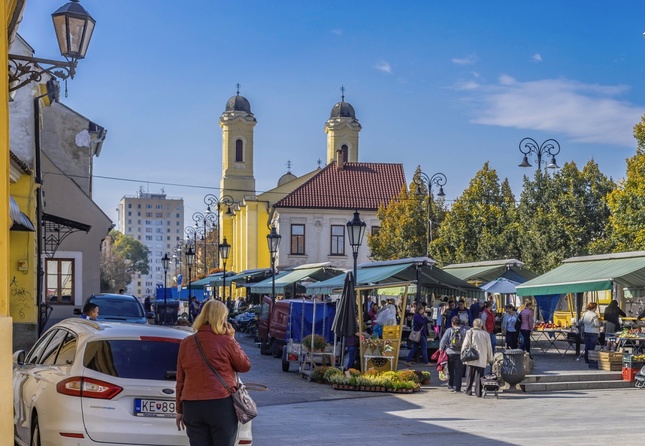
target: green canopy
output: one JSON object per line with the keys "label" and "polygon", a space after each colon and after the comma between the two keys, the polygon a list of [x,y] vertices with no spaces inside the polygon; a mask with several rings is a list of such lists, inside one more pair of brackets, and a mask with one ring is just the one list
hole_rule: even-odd
{"label": "green canopy", "polygon": [[562,265],[536,278],[516,286],[517,296],[529,296],[573,293],[606,290],[611,290],[615,282],[624,288],[633,289],[645,289],[645,251],[633,252],[580,257],[576,257],[565,260]]}
{"label": "green canopy", "polygon": [[499,260],[486,261],[447,265],[444,270],[461,279],[478,285],[488,283],[499,278],[504,278],[522,283],[533,278],[537,277],[537,274],[523,267],[524,263],[516,259],[505,259]]}
{"label": "green canopy", "polygon": [[[302,268],[302,266],[292,270],[283,272],[275,277],[275,288],[276,294],[285,294],[285,289],[307,279],[311,281],[318,281],[337,276],[343,272],[337,269],[326,266],[320,266],[309,268]],[[270,277],[262,281],[252,284],[248,286],[250,292],[257,294],[268,294],[272,292],[273,282],[273,278]]]}

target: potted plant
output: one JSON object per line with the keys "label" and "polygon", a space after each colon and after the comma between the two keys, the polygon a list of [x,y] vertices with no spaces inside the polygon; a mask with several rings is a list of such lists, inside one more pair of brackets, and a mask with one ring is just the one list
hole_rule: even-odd
{"label": "potted plant", "polygon": [[323,351],[326,347],[327,343],[324,337],[320,335],[315,334],[313,335],[309,335],[303,338],[302,343],[303,347],[308,351],[312,351],[312,337],[313,339],[313,352],[319,351]]}

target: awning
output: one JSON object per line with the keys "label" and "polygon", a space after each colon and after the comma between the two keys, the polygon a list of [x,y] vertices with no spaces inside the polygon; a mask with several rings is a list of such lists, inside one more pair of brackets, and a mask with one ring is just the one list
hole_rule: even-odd
{"label": "awning", "polygon": [[[393,276],[399,272],[409,267],[409,264],[401,264],[397,265],[381,266],[367,268],[361,268],[357,270],[357,285],[364,285],[381,282]],[[338,293],[342,290],[346,273],[330,279],[316,283],[307,286],[307,295],[321,295]]]}
{"label": "awning", "polygon": [[[296,269],[275,277],[275,288],[276,294],[284,294],[287,287],[292,286],[307,279],[314,281],[326,280],[328,278],[337,276],[343,272],[335,268],[323,267],[318,267],[314,268]],[[271,277],[260,282],[248,286],[250,292],[257,294],[267,294],[272,293],[273,281]]]}
{"label": "awning", "polygon": [[12,196],[9,196],[10,202],[10,216],[12,223],[10,230],[15,231],[28,231],[35,232],[35,228],[33,224],[27,215],[22,212],[19,206]]}
{"label": "awning", "polygon": [[534,279],[517,286],[516,290],[518,296],[529,296],[573,293],[606,290],[611,290],[614,283],[618,283],[622,288],[639,289],[645,288],[645,251],[622,253],[571,258],[564,261],[562,265]]}
{"label": "awning", "polygon": [[[247,280],[258,277],[264,277],[270,274],[271,269],[267,268],[261,269],[247,270],[240,273],[226,276],[226,285],[228,286],[234,282],[237,286],[242,286],[246,285]],[[220,287],[224,285],[224,281],[221,273],[216,279],[211,281],[209,285],[216,287]]]}
{"label": "awning", "polygon": [[501,277],[521,283],[536,277],[538,275],[527,269],[523,268],[524,263],[516,259],[505,259],[501,260],[486,261],[447,265],[444,270],[461,279],[472,283],[481,284],[487,283]]}

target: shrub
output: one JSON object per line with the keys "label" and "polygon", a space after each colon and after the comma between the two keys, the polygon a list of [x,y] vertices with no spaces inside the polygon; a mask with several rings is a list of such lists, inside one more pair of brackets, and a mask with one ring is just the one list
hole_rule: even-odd
{"label": "shrub", "polygon": [[412,382],[414,383],[418,383],[420,382],[419,378],[415,372],[414,370],[402,370],[397,372],[399,380],[404,381]]}
{"label": "shrub", "polygon": [[313,346],[314,350],[324,350],[327,344],[325,339],[323,336],[315,334],[316,335],[309,335],[303,338],[302,343],[303,348],[307,350],[311,350],[312,340],[312,336],[313,336]]}
{"label": "shrub", "polygon": [[336,375],[342,375],[342,372],[337,368],[333,367],[329,367],[325,372],[323,376],[323,377],[326,382],[331,382],[330,378]]}
{"label": "shrub", "polygon": [[318,381],[324,381],[324,376],[329,367],[327,366],[320,366],[316,367],[311,371],[310,376],[311,380]]}

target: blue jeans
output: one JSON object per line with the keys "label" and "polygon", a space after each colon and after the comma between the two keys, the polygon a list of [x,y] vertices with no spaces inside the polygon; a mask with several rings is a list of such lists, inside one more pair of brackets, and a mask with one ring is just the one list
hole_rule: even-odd
{"label": "blue jeans", "polygon": [[422,359],[425,364],[429,363],[427,348],[427,340],[426,336],[422,334],[419,342],[414,342],[412,347],[407,357],[407,361],[410,362],[414,360],[418,348],[421,348]]}
{"label": "blue jeans", "polygon": [[489,333],[491,341],[492,350],[493,354],[494,355],[496,351],[496,347],[497,337],[495,333]]}
{"label": "blue jeans", "polygon": [[345,370],[352,368],[356,360],[356,356],[357,348],[356,346],[350,346],[348,347],[347,348],[347,360]]}
{"label": "blue jeans", "polygon": [[595,348],[599,335],[598,333],[584,333],[584,339],[585,349],[584,356],[585,362],[589,363],[588,362],[588,353],[591,349],[593,351]]}

